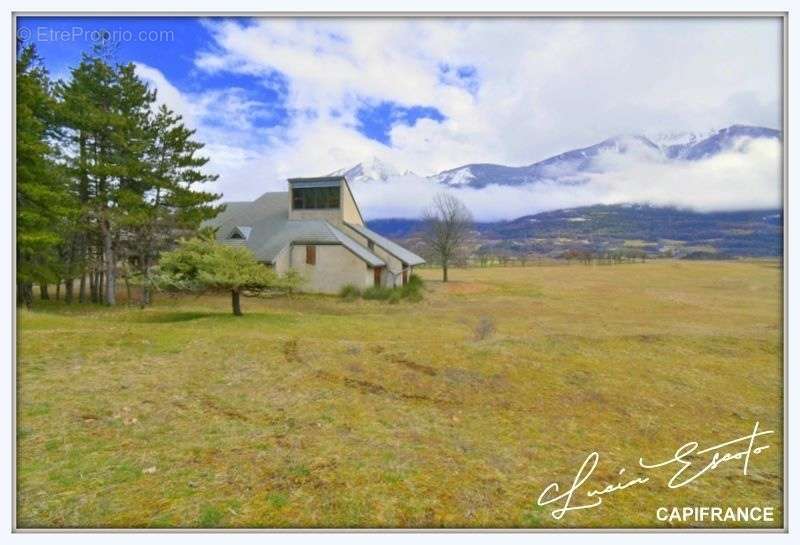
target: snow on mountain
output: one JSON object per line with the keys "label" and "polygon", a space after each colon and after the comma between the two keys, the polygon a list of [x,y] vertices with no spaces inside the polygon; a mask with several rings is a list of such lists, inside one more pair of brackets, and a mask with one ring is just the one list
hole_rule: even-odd
{"label": "snow on mountain", "polygon": [[337,170],[329,174],[331,175],[344,175],[349,181],[354,183],[379,181],[384,182],[396,177],[406,175],[412,175],[413,173],[409,171],[402,172],[394,166],[375,157],[351,167]]}
{"label": "snow on mountain", "polygon": [[[692,161],[707,158],[732,148],[743,140],[763,138],[781,139],[780,131],[762,127],[734,125],[717,131],[660,133],[650,136],[636,134],[616,136],[590,146],[568,151],[526,166],[509,166],[485,163],[464,165],[423,178],[430,182],[456,188],[466,187],[480,189],[490,185],[513,186],[541,183],[575,186],[587,183],[591,175],[625,163],[628,159],[664,161]],[[391,165],[374,157],[347,169],[341,169],[331,174],[343,174],[352,182],[385,182],[416,175],[409,171],[403,172]]]}
{"label": "snow on mountain", "polygon": [[689,147],[679,158],[689,160],[694,160],[703,159],[731,149],[737,144],[744,140],[761,139],[781,139],[781,133],[777,130],[763,127],[759,127],[739,125],[734,125],[718,131],[713,135],[708,138]]}
{"label": "snow on mountain", "polygon": [[646,137],[639,135],[624,135],[610,138],[592,146],[569,151],[527,166],[513,167],[491,164],[472,164],[445,171],[428,179],[451,186],[466,186],[480,188],[494,184],[498,185],[515,186],[546,181],[569,185],[585,183],[585,173],[593,171],[598,158],[607,154],[625,155],[634,153],[639,154],[652,154],[660,152],[660,148]]}
{"label": "snow on mountain", "polygon": [[687,149],[715,134],[717,129],[702,131],[690,131],[664,132],[647,134],[647,137],[662,149],[667,157],[672,158],[680,158],[681,154]]}
{"label": "snow on mountain", "polygon": [[456,187],[461,186],[468,185],[475,177],[471,170],[471,167],[465,167],[450,171],[445,171],[434,176],[429,177],[430,180],[447,185]]}

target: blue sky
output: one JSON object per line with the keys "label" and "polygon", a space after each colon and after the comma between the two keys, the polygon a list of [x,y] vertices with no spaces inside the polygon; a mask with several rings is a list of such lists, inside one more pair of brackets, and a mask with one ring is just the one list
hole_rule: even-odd
{"label": "blue sky", "polygon": [[[267,190],[284,189],[286,177],[324,174],[375,158],[392,166],[389,170],[428,176],[469,163],[528,164],[620,134],[677,135],[707,132],[734,124],[781,127],[781,20],[760,18],[622,19],[307,19],[156,17],[26,17],[18,19],[18,34],[35,43],[54,77],[66,78],[101,30],[115,37],[117,61],[134,63],[138,74],[158,91],[158,99],[180,113],[205,144],[211,170],[221,176],[216,189],[228,199],[250,199]],[[593,192],[607,200],[627,195],[611,179]],[[647,174],[648,185],[663,193],[670,191]],[[548,207],[566,203],[553,196]],[[520,196],[509,196],[506,202],[516,205]]]}
{"label": "blue sky", "polygon": [[[200,19],[189,17],[21,17],[18,26],[27,30],[21,34],[35,44],[54,78],[68,79],[69,70],[80,62],[81,55],[92,47],[99,36],[109,36],[114,43],[115,61],[122,63],[142,63],[158,70],[175,86],[186,92],[221,91],[234,87],[246,91],[247,98],[261,106],[252,117],[254,126],[262,128],[287,125],[292,114],[283,100],[289,84],[285,75],[277,71],[259,77],[238,73],[211,73],[195,69],[195,55],[200,51],[213,50],[213,37],[207,26]],[[387,145],[391,144],[390,131],[393,125],[402,124],[413,127],[420,118],[442,121],[446,118],[437,108],[424,105],[405,105],[392,101],[365,98],[357,111],[357,122],[352,126],[365,137]],[[442,66],[442,74],[475,91],[475,68]],[[249,25],[248,19],[239,19],[240,24]]]}

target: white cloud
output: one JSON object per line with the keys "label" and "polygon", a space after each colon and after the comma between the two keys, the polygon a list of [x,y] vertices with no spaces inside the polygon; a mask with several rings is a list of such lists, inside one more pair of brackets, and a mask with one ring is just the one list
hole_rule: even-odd
{"label": "white cloud", "polygon": [[[565,150],[590,145],[618,133],[702,130],[738,123],[778,127],[780,119],[780,23],[778,19],[331,19],[258,19],[244,24],[233,20],[206,23],[215,41],[195,58],[200,72],[248,74],[265,81],[274,70],[284,74],[289,84],[284,100],[293,115],[288,125],[260,131],[248,120],[261,108],[235,89],[195,94],[182,93],[151,68],[139,64],[138,71],[157,84],[161,98],[195,123],[212,156],[212,168],[222,175],[218,188],[229,200],[250,199],[264,191],[282,188],[286,177],[323,174],[375,156],[424,175],[476,161],[515,165],[529,164]],[[739,178],[737,184],[727,186],[722,177],[758,168],[729,158],[735,169],[721,164],[679,169],[647,159],[595,179],[591,187],[520,189],[488,189],[474,197],[475,206],[518,211],[520,215],[546,207],[612,197],[668,199],[686,181],[697,201],[744,207],[752,196],[771,194],[760,187],[761,177]],[[391,147],[372,140],[357,132],[355,115],[363,100],[390,100],[403,105],[435,106],[448,118],[443,122],[420,120],[412,127],[397,123],[391,130]],[[476,93],[441,81],[440,65],[474,67],[479,88]],[[364,198],[380,211],[384,200],[408,200],[407,189],[382,188],[384,198],[365,188]],[[414,185],[414,201],[431,188]],[[474,198],[465,189],[464,200]]]}
{"label": "white cloud", "polygon": [[[781,165],[781,144],[776,139],[741,140],[727,151],[699,161],[670,160],[644,149],[622,155],[611,151],[595,158],[581,185],[560,184],[558,176],[550,182],[515,187],[492,185],[482,189],[459,187],[446,189],[465,203],[479,221],[493,221],[514,218],[543,211],[596,204],[644,203],[661,206],[673,206],[701,211],[779,208],[781,201],[780,169]],[[437,192],[443,191],[442,186],[419,176],[403,176],[384,183],[368,182],[352,184],[353,190],[367,219],[394,217],[417,217]],[[573,174],[567,170],[563,173],[569,178]]]}

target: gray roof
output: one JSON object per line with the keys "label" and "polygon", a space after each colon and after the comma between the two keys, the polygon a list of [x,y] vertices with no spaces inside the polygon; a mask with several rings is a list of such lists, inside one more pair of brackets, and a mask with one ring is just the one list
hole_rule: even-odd
{"label": "gray roof", "polygon": [[[259,261],[273,263],[280,253],[291,244],[340,244],[371,266],[384,266],[386,262],[325,220],[288,220],[289,197],[287,192],[274,192],[264,194],[255,201],[226,203],[226,209],[214,219],[204,222],[203,226],[216,229],[217,239],[226,244],[244,246],[251,250]],[[244,227],[250,228],[244,240],[230,239],[230,234],[235,230],[242,231]]]}
{"label": "gray roof", "polygon": [[373,231],[362,225],[359,225],[347,223],[348,226],[382,248],[387,252],[407,264],[413,266],[425,263],[424,259],[411,252],[394,242]]}
{"label": "gray roof", "polygon": [[342,245],[366,262],[371,266],[384,266],[387,264],[379,257],[353,239],[348,236],[341,231],[329,224],[329,227]]}

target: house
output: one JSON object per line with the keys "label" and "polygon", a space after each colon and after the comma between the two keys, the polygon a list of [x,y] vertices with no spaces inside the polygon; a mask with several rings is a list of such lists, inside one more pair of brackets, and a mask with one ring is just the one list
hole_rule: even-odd
{"label": "house", "polygon": [[288,179],[289,192],[267,192],[253,202],[227,202],[224,212],[204,224],[215,229],[217,239],[224,244],[244,246],[250,250],[258,260],[281,274],[293,269],[302,275],[304,280],[301,290],[334,294],[347,284],[363,289],[373,286],[395,287],[407,283],[414,266],[424,263],[423,259],[394,242],[367,228],[344,176]]}

